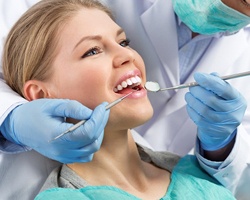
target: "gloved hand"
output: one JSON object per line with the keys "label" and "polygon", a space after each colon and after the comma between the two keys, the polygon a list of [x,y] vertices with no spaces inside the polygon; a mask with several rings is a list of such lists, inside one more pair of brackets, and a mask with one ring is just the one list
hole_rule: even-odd
{"label": "gloved hand", "polygon": [[228,83],[220,78],[214,73],[210,74],[195,73],[194,78],[199,85],[200,86],[190,87],[189,92],[185,95],[185,99],[187,103],[187,111],[190,117],[198,127],[198,137],[200,141],[201,146],[204,150],[211,151],[217,150],[227,145],[234,138],[237,131],[237,128],[241,122],[245,112],[247,105],[246,101],[242,95]]}
{"label": "gloved hand", "polygon": [[[93,112],[78,102],[71,100],[49,99],[39,99],[24,104],[14,109],[5,120],[1,127],[1,132],[5,137],[7,139],[15,143],[28,146],[37,151],[45,156],[63,163],[82,162],[86,162],[91,161],[94,153],[99,149],[103,139],[104,129],[108,120],[109,114],[109,110],[106,111],[105,107],[107,103],[103,103],[96,107]],[[56,140],[49,142],[51,139],[61,134],[73,125],[73,124],[65,122],[65,117],[73,118],[78,120],[89,119],[84,125]]]}

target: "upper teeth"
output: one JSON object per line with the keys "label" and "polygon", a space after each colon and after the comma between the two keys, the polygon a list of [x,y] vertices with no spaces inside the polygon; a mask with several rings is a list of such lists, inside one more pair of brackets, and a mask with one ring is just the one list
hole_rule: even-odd
{"label": "upper teeth", "polygon": [[136,76],[129,78],[118,85],[114,88],[114,92],[116,92],[120,91],[125,88],[127,88],[127,87],[132,85],[135,86],[140,85],[142,81],[140,77]]}

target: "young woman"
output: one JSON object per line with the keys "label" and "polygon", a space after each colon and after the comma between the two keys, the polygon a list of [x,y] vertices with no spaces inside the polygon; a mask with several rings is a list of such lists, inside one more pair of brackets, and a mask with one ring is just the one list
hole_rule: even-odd
{"label": "young woman", "polygon": [[[129,40],[122,28],[117,25],[108,9],[96,1],[92,0],[42,0],[23,15],[10,32],[5,43],[3,68],[6,82],[16,91],[30,101],[42,98],[58,98],[75,100],[92,109],[103,102],[111,102],[133,91],[130,95],[119,104],[111,108],[108,122],[105,128],[103,141],[100,149],[94,156],[92,161],[87,163],[75,163],[64,165],[52,172],[44,186],[44,191],[37,196],[36,200],[45,199],[139,199],[234,199],[230,191],[220,185],[200,168],[194,156],[187,156],[181,159],[177,156],[166,152],[154,152],[136,144],[133,139],[130,129],[147,122],[153,116],[153,110],[147,96],[147,92],[143,87],[146,81],[145,67],[141,56],[135,51],[129,47]],[[73,122],[73,119],[66,119]]]}

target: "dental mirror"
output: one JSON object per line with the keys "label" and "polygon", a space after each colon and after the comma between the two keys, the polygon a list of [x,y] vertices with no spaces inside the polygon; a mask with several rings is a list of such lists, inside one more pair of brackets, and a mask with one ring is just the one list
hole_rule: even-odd
{"label": "dental mirror", "polygon": [[149,81],[145,83],[145,86],[146,90],[153,92],[158,92],[160,89],[160,87],[158,83],[157,82]]}
{"label": "dental mirror", "polygon": [[[199,83],[193,82],[192,82],[175,86],[166,88],[160,88],[159,84],[156,82],[151,81],[147,81],[145,84],[146,91],[147,90],[153,92],[163,91],[165,90],[180,89],[190,87],[197,86],[198,84]],[[241,77],[248,76],[250,75],[250,71],[248,71],[240,73],[224,76],[219,77],[223,80],[227,80]]]}
{"label": "dental mirror", "polygon": [[149,81],[145,83],[145,87],[148,91],[155,92],[167,90],[180,89],[194,86],[199,85],[195,82],[192,82],[187,84],[183,84],[171,87],[165,88],[160,88],[159,84],[157,82]]}

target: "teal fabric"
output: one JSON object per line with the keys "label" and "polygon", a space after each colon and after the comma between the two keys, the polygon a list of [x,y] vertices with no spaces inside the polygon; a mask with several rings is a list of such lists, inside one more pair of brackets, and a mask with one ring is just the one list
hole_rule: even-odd
{"label": "teal fabric", "polygon": [[176,200],[188,200],[192,199],[199,200],[227,200],[236,199],[229,190],[221,185],[213,178],[201,169],[195,156],[188,155],[181,159],[180,160],[174,170],[171,176],[171,184],[168,189],[169,199]]}
{"label": "teal fabric", "polygon": [[226,5],[220,0],[172,0],[174,9],[176,13],[183,23],[184,22],[193,32],[197,33],[204,34],[204,35],[217,33],[224,32],[231,34],[236,32],[245,26],[249,24],[250,20],[250,17],[239,12]]}
{"label": "teal fabric", "polygon": [[[199,166],[198,162],[194,156],[186,156],[181,159],[174,169],[171,175],[171,182],[165,196],[160,199],[163,200],[188,200],[192,199],[199,200],[213,200],[217,199],[222,200],[228,200],[235,199],[232,195],[230,191],[225,188],[217,183],[217,181],[204,172]],[[83,188],[78,189],[60,188],[55,188],[47,190],[39,194],[35,199],[36,200],[91,200],[139,200],[139,198],[120,189],[112,186],[88,186]]]}

